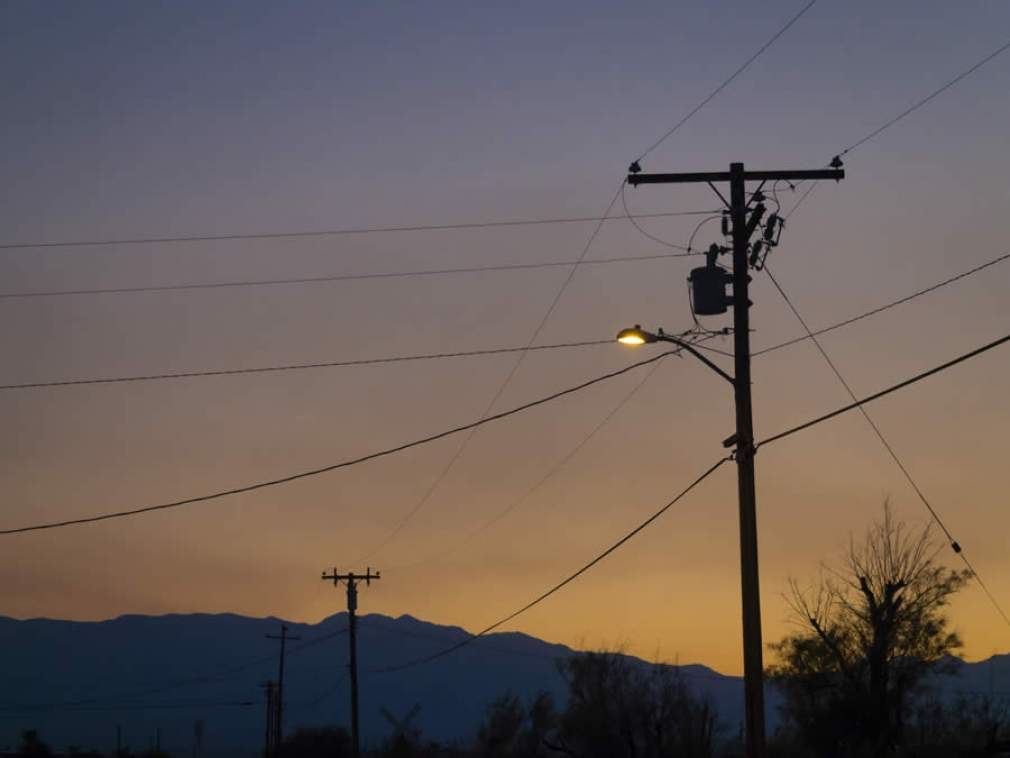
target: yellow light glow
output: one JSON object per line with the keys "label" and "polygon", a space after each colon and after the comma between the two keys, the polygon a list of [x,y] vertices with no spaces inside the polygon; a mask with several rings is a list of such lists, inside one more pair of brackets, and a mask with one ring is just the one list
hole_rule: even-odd
{"label": "yellow light glow", "polygon": [[617,338],[621,344],[632,346],[639,346],[645,344],[645,339],[641,334],[633,333],[627,333],[629,334],[624,334]]}
{"label": "yellow light glow", "polygon": [[630,346],[639,346],[656,340],[637,324],[632,328],[621,329],[616,338],[619,343]]}

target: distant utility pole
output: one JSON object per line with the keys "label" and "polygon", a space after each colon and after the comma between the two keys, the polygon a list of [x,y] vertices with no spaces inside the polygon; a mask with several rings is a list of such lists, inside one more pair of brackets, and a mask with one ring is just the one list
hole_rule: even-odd
{"label": "distant utility pole", "polygon": [[[844,178],[841,161],[835,158],[831,169],[786,171],[745,171],[743,163],[731,163],[729,172],[643,174],[637,161],[630,166],[628,184],[708,183],[726,204],[726,200],[715,186],[715,182],[728,182],[730,187],[729,218],[732,228],[732,273],[728,274],[714,263],[719,253],[730,251],[713,246],[710,251],[707,268],[691,272],[696,311],[705,314],[724,313],[730,304],[734,310],[734,332],[736,433],[723,443],[728,447],[735,446],[735,459],[738,465],[738,483],[745,693],[745,725],[746,757],[765,758],[765,728],[762,647],[756,518],[756,498],[754,464],[754,444],[751,397],[749,296],[750,268],[759,269],[763,263],[762,250],[777,243],[776,224],[781,228],[782,220],[774,213],[765,225],[763,238],[751,246],[750,239],[761,223],[765,209],[760,191],[767,182],[795,181],[836,180]],[[750,208],[746,195],[746,181],[757,181],[761,183],[752,199],[756,205]],[[724,283],[728,279],[733,285],[732,298],[725,297]],[[698,310],[699,295],[710,295],[704,305],[705,309]]]}
{"label": "distant utility pole", "polygon": [[264,758],[273,758],[276,752],[276,747],[278,743],[276,737],[276,719],[277,715],[276,702],[276,683],[268,680],[261,684],[266,696],[266,710],[264,744]]}
{"label": "distant utility pole", "polygon": [[356,620],[357,598],[357,583],[363,580],[369,586],[372,579],[377,580],[381,578],[379,572],[372,573],[369,567],[364,575],[355,573],[339,574],[335,567],[331,574],[323,573],[321,579],[326,580],[332,580],[336,587],[342,582],[346,583],[347,591],[348,627],[350,652],[349,665],[351,685],[351,718],[353,754],[356,758],[360,755],[360,744],[358,698],[357,656],[356,651]]}
{"label": "distant utility pole", "polygon": [[202,719],[197,719],[194,724],[193,758],[199,758],[202,746],[202,741],[204,733],[205,724]]}
{"label": "distant utility pole", "polygon": [[279,658],[279,668],[276,692],[275,741],[277,748],[283,740],[284,681],[284,671],[286,644],[287,639],[298,641],[302,638],[288,635],[288,627],[282,623],[280,635],[264,635],[269,639],[275,639],[280,641]]}

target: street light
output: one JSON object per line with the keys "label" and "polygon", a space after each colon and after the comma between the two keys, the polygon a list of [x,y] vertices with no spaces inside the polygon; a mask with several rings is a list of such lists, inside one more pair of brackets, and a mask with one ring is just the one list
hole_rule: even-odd
{"label": "street light", "polygon": [[629,346],[637,346],[658,341],[658,337],[643,330],[640,325],[633,326],[635,327],[622,329],[617,336],[617,341],[622,344]]}
{"label": "street light", "polygon": [[659,342],[668,342],[676,345],[691,354],[735,387],[735,380],[721,368],[703,355],[690,343],[677,337],[667,335],[662,329],[658,329],[656,334],[647,331],[637,324],[633,327],[622,329],[617,336],[617,341],[624,345],[634,347]]}
{"label": "street light", "polygon": [[[690,353],[733,386],[736,410],[736,432],[722,443],[726,447],[735,447],[733,457],[737,464],[740,528],[741,582],[744,660],[745,733],[748,758],[765,758],[762,644],[757,551],[756,500],[754,481],[754,448],[751,415],[749,345],[746,339],[741,340],[740,322],[738,318],[734,356],[736,379],[699,352],[692,344],[682,339],[665,334],[660,328],[655,334],[643,330],[640,325],[621,330],[616,339],[624,345],[635,346],[658,342],[669,342]],[[742,302],[747,304],[745,284],[737,286],[737,294],[743,293]],[[743,334],[746,338],[747,320],[743,319]],[[742,265],[737,271],[746,271],[746,265]],[[737,308],[737,316],[746,309]]]}

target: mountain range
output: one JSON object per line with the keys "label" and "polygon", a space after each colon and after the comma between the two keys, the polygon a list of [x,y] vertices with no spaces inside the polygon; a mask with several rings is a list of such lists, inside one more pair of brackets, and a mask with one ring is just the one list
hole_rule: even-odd
{"label": "mountain range", "polygon": [[[288,627],[284,701],[284,732],[303,726],[348,725],[349,701],[347,614],[342,613],[312,624],[226,614],[128,615],[100,622],[0,618],[0,664],[4,686],[0,701],[0,750],[16,745],[23,729],[37,729],[43,739],[61,751],[71,745],[108,751],[120,743],[138,752],[156,744],[172,754],[192,754],[198,742],[200,755],[251,754],[262,747],[265,719],[264,681],[277,679],[279,642],[265,635],[278,635],[282,623]],[[528,702],[540,691],[550,692],[561,706],[567,691],[556,663],[577,651],[520,633],[491,634],[436,660],[419,662],[470,637],[459,627],[435,625],[405,615],[395,618],[373,614],[358,618],[358,648],[362,733],[364,744],[377,743],[414,710],[409,722],[428,739],[467,744],[474,736],[488,703],[508,691]],[[701,664],[675,667],[695,691],[711,699],[729,733],[738,731],[742,715],[742,679],[723,675]],[[1010,694],[1010,655],[975,663],[956,662],[957,674],[937,680],[947,695],[957,691]],[[769,727],[774,728],[777,699],[773,690],[768,693]],[[652,665],[633,658],[634,665]]]}

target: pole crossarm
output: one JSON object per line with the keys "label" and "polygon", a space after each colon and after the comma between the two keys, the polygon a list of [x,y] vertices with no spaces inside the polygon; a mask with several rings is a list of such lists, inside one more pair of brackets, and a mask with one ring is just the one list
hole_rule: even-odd
{"label": "pole crossarm", "polygon": [[329,574],[323,573],[320,579],[327,580],[332,580],[335,586],[345,581],[349,586],[363,580],[369,585],[371,580],[377,580],[381,578],[379,571],[373,572],[368,568],[364,574],[356,574],[352,572],[341,574],[335,569]]}
{"label": "pole crossarm", "polygon": [[[626,181],[633,186],[644,184],[699,183],[729,182],[734,177],[728,170],[718,172],[668,173],[653,173],[649,174],[629,173]],[[759,171],[743,171],[743,181],[774,181],[833,180],[838,181],[845,178],[844,169],[830,169]]]}

